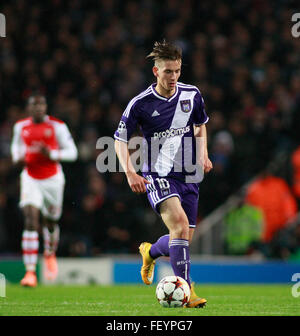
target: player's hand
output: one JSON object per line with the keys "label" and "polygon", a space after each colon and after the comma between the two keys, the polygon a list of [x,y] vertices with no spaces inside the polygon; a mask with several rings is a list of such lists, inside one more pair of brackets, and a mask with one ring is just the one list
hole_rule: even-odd
{"label": "player's hand", "polygon": [[151,184],[148,180],[141,176],[136,173],[130,172],[126,174],[128,182],[129,185],[132,191],[139,194],[141,193],[145,193],[146,191],[146,184]]}
{"label": "player's hand", "polygon": [[16,163],[15,161],[15,165],[19,168],[24,168],[26,165],[26,161],[25,157],[20,158]]}
{"label": "player's hand", "polygon": [[209,158],[208,157],[204,159],[204,161],[203,168],[205,173],[208,173],[213,167],[213,165]]}
{"label": "player's hand", "polygon": [[50,158],[50,149],[44,144],[39,144],[38,148],[40,152],[41,153],[48,158]]}

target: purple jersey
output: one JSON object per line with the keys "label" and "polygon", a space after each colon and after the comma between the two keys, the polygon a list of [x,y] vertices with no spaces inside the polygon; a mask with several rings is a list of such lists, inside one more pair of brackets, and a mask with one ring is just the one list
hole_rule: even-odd
{"label": "purple jersey", "polygon": [[143,158],[144,165],[143,167],[143,176],[150,174],[154,176],[164,177],[168,176],[184,180],[185,176],[196,174],[189,168],[194,167],[196,150],[193,125],[201,125],[208,121],[204,106],[204,102],[200,92],[196,86],[184,84],[177,82],[175,94],[168,98],[159,95],[155,89],[156,84],[153,84],[144,91],[132,99],[129,103],[123,114],[117,130],[114,135],[115,139],[128,143],[138,124],[144,137]]}

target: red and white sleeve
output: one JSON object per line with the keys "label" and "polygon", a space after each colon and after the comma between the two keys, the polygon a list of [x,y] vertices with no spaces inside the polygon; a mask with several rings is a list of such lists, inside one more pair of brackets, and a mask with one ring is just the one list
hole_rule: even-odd
{"label": "red and white sleeve", "polygon": [[77,159],[78,153],[77,148],[75,144],[71,134],[66,124],[64,123],[58,123],[60,124],[56,124],[55,129],[57,140],[59,145],[59,149],[50,151],[50,157],[52,160],[59,161],[74,161]]}
{"label": "red and white sleeve", "polygon": [[26,150],[25,142],[24,144],[23,140],[21,136],[22,126],[22,124],[20,123],[16,123],[13,128],[13,133],[11,145],[10,149],[13,163],[16,163],[21,160],[24,159]]}

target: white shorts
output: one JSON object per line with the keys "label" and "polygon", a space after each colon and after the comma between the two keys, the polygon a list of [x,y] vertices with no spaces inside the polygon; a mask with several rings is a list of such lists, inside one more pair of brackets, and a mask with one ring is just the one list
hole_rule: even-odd
{"label": "white shorts", "polygon": [[49,178],[40,180],[41,179],[35,179],[28,175],[27,171],[23,170],[20,177],[20,201],[19,206],[22,208],[28,205],[32,205],[40,210],[43,216],[55,221],[61,217],[62,211],[65,180],[64,174],[61,170],[55,175]]}

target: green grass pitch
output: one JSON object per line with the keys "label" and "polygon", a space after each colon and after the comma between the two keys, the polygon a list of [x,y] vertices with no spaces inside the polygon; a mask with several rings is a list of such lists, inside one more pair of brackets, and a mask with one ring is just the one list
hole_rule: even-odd
{"label": "green grass pitch", "polygon": [[6,297],[0,297],[0,316],[122,316],[229,316],[291,316],[300,315],[300,297],[294,298],[291,292],[292,285],[196,285],[196,292],[208,300],[207,306],[202,309],[164,308],[160,306],[155,297],[155,286],[136,285],[102,286],[97,285],[83,286],[69,286],[65,285],[55,286],[45,286],[41,285],[35,288],[23,288],[17,285],[10,285],[6,286]]}

